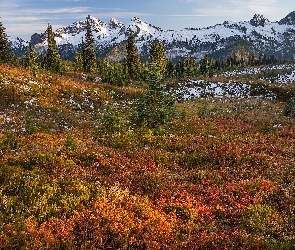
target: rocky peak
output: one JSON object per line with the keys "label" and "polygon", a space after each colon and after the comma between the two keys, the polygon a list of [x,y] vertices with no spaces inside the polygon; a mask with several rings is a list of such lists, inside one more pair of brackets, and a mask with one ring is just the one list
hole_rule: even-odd
{"label": "rocky peak", "polygon": [[286,16],[286,17],[280,20],[279,23],[281,25],[295,25],[295,11],[294,11],[290,13]]}
{"label": "rocky peak", "polygon": [[139,18],[137,17],[135,17],[131,19],[131,22],[128,28],[136,34],[142,33],[149,34],[154,34],[158,32],[162,32],[163,30],[160,28],[152,25],[148,23],[143,21]]}
{"label": "rocky peak", "polygon": [[86,30],[87,22],[87,20],[90,24],[93,30],[100,31],[103,25],[103,22],[94,17],[90,15],[88,15],[85,19],[71,24],[70,26],[60,28],[56,30],[56,34],[63,34],[65,33],[73,35],[79,34],[81,32]]}
{"label": "rocky peak", "polygon": [[270,21],[262,15],[258,14],[255,14],[253,18],[250,20],[250,24],[253,26],[257,27],[260,26],[264,27],[266,25],[264,24],[270,23]]}
{"label": "rocky peak", "polygon": [[33,46],[39,43],[41,43],[46,40],[46,33],[44,32],[45,33],[37,34],[39,33],[34,33],[31,37],[30,42],[32,45]]}
{"label": "rocky peak", "polygon": [[108,24],[109,28],[114,29],[118,28],[122,28],[126,26],[125,25],[116,19],[114,18],[112,18],[109,22]]}
{"label": "rocky peak", "polygon": [[140,23],[143,21],[139,18],[137,17],[135,17],[131,19],[131,22]]}
{"label": "rocky peak", "polygon": [[[89,14],[85,21],[85,24],[87,24],[87,21],[89,21],[90,25],[91,25],[92,29],[98,32],[99,32],[103,29],[104,23],[100,20],[90,15]],[[86,25],[84,26],[86,27]]]}

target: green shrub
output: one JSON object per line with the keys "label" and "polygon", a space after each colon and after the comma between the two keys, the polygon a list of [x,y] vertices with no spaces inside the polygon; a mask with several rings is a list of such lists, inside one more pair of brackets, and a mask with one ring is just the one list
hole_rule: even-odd
{"label": "green shrub", "polygon": [[205,102],[201,108],[200,106],[200,110],[199,108],[197,115],[198,113],[198,117],[203,118],[209,118],[211,114],[211,110],[210,107],[209,107],[207,102]]}
{"label": "green shrub", "polygon": [[56,217],[61,213],[69,215],[73,214],[77,210],[82,209],[87,205],[93,197],[92,196],[95,192],[92,186],[85,182],[77,180],[66,180],[56,179],[50,180],[44,176],[43,171],[31,171],[29,172],[16,174],[9,177],[7,184],[0,192],[1,197],[0,202],[0,221],[8,223],[18,220],[20,221],[33,215],[39,223],[47,220],[52,217]]}
{"label": "green shrub", "polygon": [[125,67],[123,63],[113,62],[104,62],[100,64],[100,69],[103,81],[106,82],[119,86],[125,86],[129,84],[130,82],[128,71],[126,67]]}
{"label": "green shrub", "polygon": [[96,131],[94,133],[94,138],[97,139],[107,139],[109,140],[116,137],[115,135],[118,134],[122,133],[127,129],[126,124],[123,116],[121,115],[116,107],[112,105],[106,105],[105,110],[103,114],[99,116],[97,114],[98,123]]}
{"label": "green shrub", "polygon": [[7,133],[3,138],[3,139],[0,145],[2,149],[6,149],[15,150],[20,146],[20,142],[16,137],[15,135],[11,133]]}
{"label": "green shrub", "polygon": [[253,204],[255,205],[250,205],[244,213],[242,217],[242,223],[247,230],[252,233],[264,236],[275,236],[280,234],[283,228],[285,221],[284,223],[284,219],[280,214],[280,213],[270,206],[265,204]]}
{"label": "green shrub", "polygon": [[67,134],[66,140],[64,141],[64,145],[66,149],[71,150],[75,150],[77,147],[77,145],[74,139],[71,134]]}

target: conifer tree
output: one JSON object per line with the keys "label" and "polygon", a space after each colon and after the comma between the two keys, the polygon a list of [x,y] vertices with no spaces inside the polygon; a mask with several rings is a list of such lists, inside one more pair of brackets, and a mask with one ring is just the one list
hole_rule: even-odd
{"label": "conifer tree", "polygon": [[172,121],[175,116],[176,112],[174,106],[174,100],[172,96],[166,93],[165,87],[162,83],[162,76],[160,72],[159,67],[154,63],[151,62],[147,80],[148,82],[148,87],[147,91],[144,96],[137,104],[136,111],[132,114],[131,119],[134,125],[141,126],[146,126],[150,128],[155,128],[163,126],[167,124]]}
{"label": "conifer tree", "polygon": [[19,66],[20,65],[20,61],[19,59],[13,51],[12,50],[9,56],[9,63],[10,63],[15,66]]}
{"label": "conifer tree", "polygon": [[160,42],[156,40],[154,41],[153,42],[150,51],[150,56],[151,62],[156,64],[159,68],[159,71],[162,77],[162,79],[166,76],[167,64],[166,50],[163,44]]}
{"label": "conifer tree", "polygon": [[128,84],[130,79],[129,80],[129,75],[126,66],[121,62],[111,62],[106,60],[101,62],[100,63],[99,68],[103,81],[106,82],[119,86],[124,86]]}
{"label": "conifer tree", "polygon": [[128,70],[129,77],[132,79],[138,79],[140,75],[141,67],[141,62],[140,58],[135,42],[134,36],[132,32],[131,31],[127,41],[125,59],[125,64]]}
{"label": "conifer tree", "polygon": [[86,31],[85,40],[85,44],[83,44],[83,68],[85,72],[92,74],[97,72],[96,53],[94,45],[94,40],[93,35],[91,30],[91,26],[89,20],[87,20]]}
{"label": "conifer tree", "polygon": [[7,35],[5,31],[5,27],[3,25],[1,19],[0,22],[0,63],[6,63],[10,62],[11,57],[10,50],[10,44],[8,40]]}
{"label": "conifer tree", "polygon": [[182,61],[178,60],[178,61],[175,67],[176,67],[176,75],[178,78],[182,78],[184,75],[184,70]]}
{"label": "conifer tree", "polygon": [[26,51],[25,57],[25,61],[24,66],[31,69],[32,71],[35,76],[38,71],[39,67],[39,63],[37,54],[35,50],[31,44],[32,43],[30,43]]}
{"label": "conifer tree", "polygon": [[209,77],[213,76],[214,66],[215,62],[206,54],[204,58],[200,60],[200,73],[204,76],[209,76]]}
{"label": "conifer tree", "polygon": [[166,73],[167,77],[172,78],[174,78],[175,77],[177,72],[176,71],[176,67],[173,63],[171,59],[169,59],[167,63],[167,64],[166,68],[167,66]]}
{"label": "conifer tree", "polygon": [[188,56],[184,58],[182,62],[183,66],[183,76],[186,77],[191,77],[195,75],[196,69],[196,65],[194,59],[190,56],[188,54]]}
{"label": "conifer tree", "polygon": [[75,59],[75,72],[82,71],[83,71],[83,53],[81,51],[77,51],[79,52],[76,52]]}
{"label": "conifer tree", "polygon": [[60,72],[61,70],[61,66],[62,66],[60,57],[56,43],[54,34],[52,30],[52,26],[48,24],[47,31],[46,30],[48,46],[47,53],[45,56],[43,64],[46,69],[51,70],[55,72]]}

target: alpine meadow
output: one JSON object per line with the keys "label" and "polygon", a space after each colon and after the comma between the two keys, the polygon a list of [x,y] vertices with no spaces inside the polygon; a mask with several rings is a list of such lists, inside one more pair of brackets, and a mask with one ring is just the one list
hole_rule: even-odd
{"label": "alpine meadow", "polygon": [[29,42],[8,36],[4,25],[0,20],[0,249],[35,250],[43,249],[76,250],[112,249],[231,250],[295,250],[295,11],[276,23],[257,13],[250,21],[225,23],[201,29],[190,28],[179,31],[167,31],[136,18],[127,26],[114,18],[107,24],[89,15],[85,19],[54,31],[49,23],[43,34],[33,34]]}

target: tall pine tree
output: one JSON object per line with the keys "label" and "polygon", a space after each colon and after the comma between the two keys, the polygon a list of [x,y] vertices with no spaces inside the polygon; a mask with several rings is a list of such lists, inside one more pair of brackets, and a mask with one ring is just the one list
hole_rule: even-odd
{"label": "tall pine tree", "polygon": [[8,40],[7,35],[5,31],[5,27],[3,25],[1,19],[0,22],[0,63],[6,63],[10,62],[11,57],[10,50],[10,44]]}
{"label": "tall pine tree", "polygon": [[97,73],[96,53],[94,45],[94,40],[92,32],[90,23],[88,19],[87,18],[86,32],[85,39],[85,43],[83,47],[83,68],[85,72],[92,74]]}
{"label": "tall pine tree", "polygon": [[161,74],[162,78],[163,79],[166,75],[167,67],[167,63],[166,50],[163,44],[160,42],[156,40],[154,41],[153,42],[150,51],[150,56],[151,62],[156,64],[157,65],[159,69],[159,73]]}
{"label": "tall pine tree", "polygon": [[44,58],[43,61],[44,68],[55,72],[60,72],[61,70],[61,66],[62,66],[60,57],[58,49],[56,43],[54,34],[52,30],[52,26],[48,24],[47,31],[46,30],[48,46],[47,53]]}
{"label": "tall pine tree", "polygon": [[141,62],[139,54],[136,46],[134,37],[133,32],[130,32],[130,34],[127,41],[125,59],[125,64],[128,70],[129,77],[132,79],[139,79],[141,70]]}

